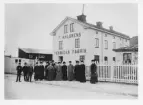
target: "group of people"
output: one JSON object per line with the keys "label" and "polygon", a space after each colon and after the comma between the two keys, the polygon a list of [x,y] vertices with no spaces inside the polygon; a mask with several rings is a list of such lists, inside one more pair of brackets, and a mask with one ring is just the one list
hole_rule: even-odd
{"label": "group of people", "polygon": [[[38,61],[34,67],[32,65],[28,66],[26,62],[23,67],[22,67],[20,63],[19,64],[17,67],[17,77],[16,82],[19,81],[20,81],[21,73],[22,71],[24,75],[24,79],[25,81],[29,81],[31,82],[32,75],[34,72],[34,77],[35,81],[39,80],[43,80],[44,79],[49,81],[53,81],[54,80],[59,81],[63,80],[64,81],[68,80],[71,81],[75,80],[84,83],[82,82],[86,82],[85,69],[86,69],[85,65],[83,61],[76,61],[76,65],[74,66],[70,60],[68,65],[66,65],[66,62],[60,63],[62,62],[57,62],[59,63],[52,61],[46,63],[46,66],[43,65],[43,62],[40,62],[40,65],[38,65]],[[97,69],[97,67],[94,60],[92,60],[92,65],[91,63],[90,70],[91,74],[90,83],[94,83],[98,82]]]}

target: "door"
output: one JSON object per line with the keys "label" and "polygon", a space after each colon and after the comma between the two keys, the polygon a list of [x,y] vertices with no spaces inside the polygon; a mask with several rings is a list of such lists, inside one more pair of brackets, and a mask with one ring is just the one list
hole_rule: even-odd
{"label": "door", "polygon": [[59,61],[62,62],[63,62],[63,56],[59,56]]}

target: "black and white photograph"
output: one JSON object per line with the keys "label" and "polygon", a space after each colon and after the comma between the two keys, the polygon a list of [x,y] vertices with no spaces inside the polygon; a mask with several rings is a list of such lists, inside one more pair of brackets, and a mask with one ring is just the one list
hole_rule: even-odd
{"label": "black and white photograph", "polygon": [[52,3],[5,3],[4,6],[4,100],[49,100],[53,99],[58,100],[78,99],[82,100],[91,99],[95,100],[112,99],[123,99],[134,100],[138,99],[138,88],[139,82],[138,69],[138,3],[64,3]]}

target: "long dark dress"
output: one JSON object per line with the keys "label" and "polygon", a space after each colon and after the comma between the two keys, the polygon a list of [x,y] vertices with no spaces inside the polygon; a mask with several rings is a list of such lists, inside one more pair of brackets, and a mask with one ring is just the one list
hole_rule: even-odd
{"label": "long dark dress", "polygon": [[39,66],[35,66],[34,69],[34,74],[35,72],[34,79],[37,80],[38,80],[38,74]]}
{"label": "long dark dress", "polygon": [[74,71],[75,79],[76,81],[80,81],[80,65],[75,65]]}
{"label": "long dark dress", "polygon": [[62,68],[63,80],[67,80],[67,66],[65,65],[63,65]]}
{"label": "long dark dress", "polygon": [[39,73],[39,79],[42,80],[44,79],[44,67],[45,66],[41,65],[39,67],[39,71],[40,75]]}
{"label": "long dark dress", "polygon": [[85,71],[85,66],[86,65],[82,64],[80,66],[80,72],[79,77],[80,75],[79,81],[82,82],[86,82]]}
{"label": "long dark dress", "polygon": [[91,72],[91,74],[90,83],[95,84],[97,82],[98,82],[97,70],[97,66],[95,64],[91,64],[90,68]]}
{"label": "long dark dress", "polygon": [[51,81],[54,79],[54,69],[52,65],[50,65],[47,67],[48,71],[48,80]]}
{"label": "long dark dress", "polygon": [[71,81],[74,79],[74,72],[73,74],[74,67],[71,63],[69,66],[68,64],[68,80]]}

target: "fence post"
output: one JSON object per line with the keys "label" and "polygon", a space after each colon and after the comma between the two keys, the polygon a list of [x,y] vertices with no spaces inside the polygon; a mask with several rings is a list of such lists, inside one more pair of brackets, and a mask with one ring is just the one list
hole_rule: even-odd
{"label": "fence post", "polygon": [[113,81],[114,79],[114,65],[115,64],[111,65],[111,74],[110,81]]}

